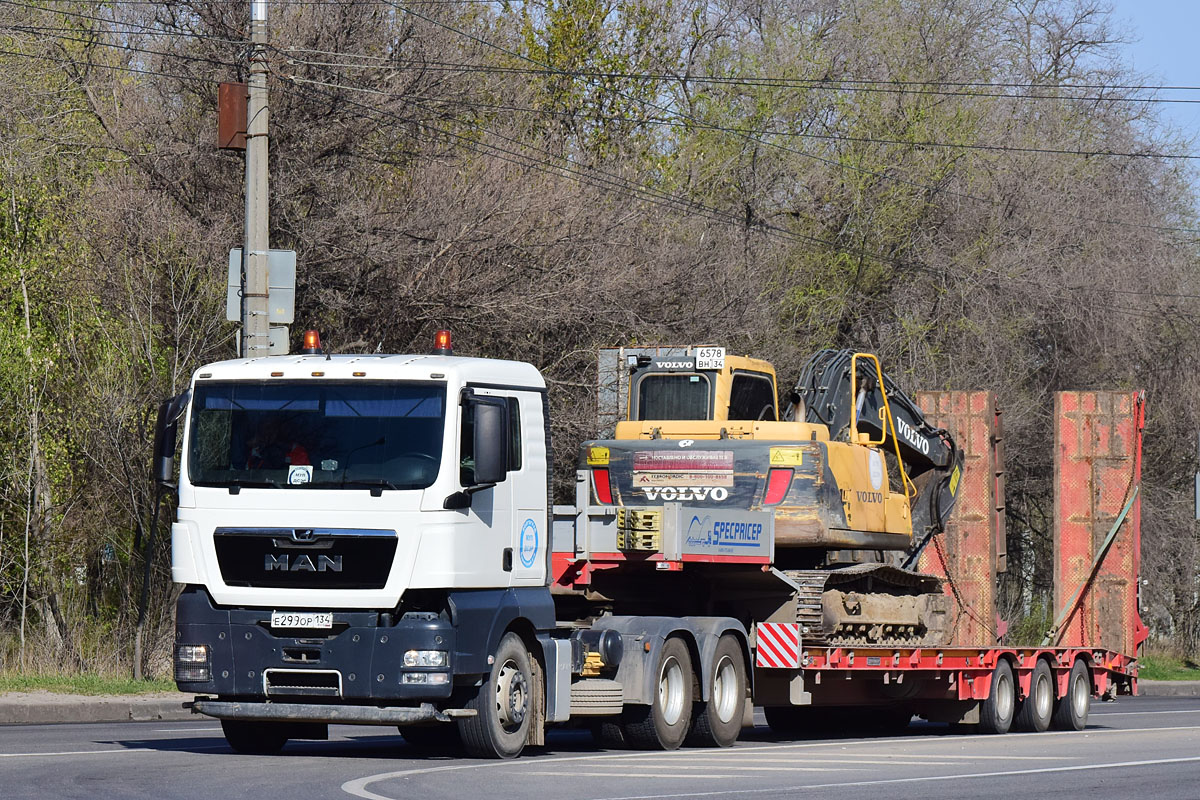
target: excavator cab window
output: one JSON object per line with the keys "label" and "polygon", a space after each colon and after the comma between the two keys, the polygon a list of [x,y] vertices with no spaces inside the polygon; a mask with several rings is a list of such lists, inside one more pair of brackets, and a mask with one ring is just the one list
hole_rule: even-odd
{"label": "excavator cab window", "polygon": [[766,375],[747,372],[735,372],[732,378],[728,415],[728,420],[777,420],[775,390],[773,383]]}
{"label": "excavator cab window", "polygon": [[638,380],[636,395],[637,401],[636,420],[701,420],[710,418],[711,394],[711,382],[705,374],[676,372],[672,373],[650,373],[642,375]]}

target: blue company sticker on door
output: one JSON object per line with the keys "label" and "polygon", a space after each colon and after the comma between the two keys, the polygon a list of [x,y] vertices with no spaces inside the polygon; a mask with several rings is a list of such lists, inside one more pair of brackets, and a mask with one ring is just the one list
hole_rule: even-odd
{"label": "blue company sticker on door", "polygon": [[539,536],[537,526],[533,519],[527,519],[524,523],[520,533],[519,549],[520,561],[524,567],[529,568],[533,566],[539,547]]}

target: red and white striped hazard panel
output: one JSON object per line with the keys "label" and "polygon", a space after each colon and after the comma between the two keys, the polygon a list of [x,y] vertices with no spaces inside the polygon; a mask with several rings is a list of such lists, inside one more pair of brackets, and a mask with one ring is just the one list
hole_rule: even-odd
{"label": "red and white striped hazard panel", "polygon": [[799,625],[795,623],[773,623],[761,622],[757,624],[756,645],[756,666],[768,668],[798,668],[800,664],[800,644]]}

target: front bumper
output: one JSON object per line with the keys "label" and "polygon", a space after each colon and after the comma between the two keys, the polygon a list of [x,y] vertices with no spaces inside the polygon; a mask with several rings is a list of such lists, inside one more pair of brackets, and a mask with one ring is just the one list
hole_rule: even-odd
{"label": "front bumper", "polygon": [[193,711],[220,719],[248,721],[282,721],[298,723],[326,723],[372,725],[408,725],[429,722],[451,722],[455,717],[474,716],[477,712],[473,709],[456,709],[440,710],[430,703],[423,703],[415,707],[384,708],[375,706],[293,703],[234,702],[214,700],[200,696],[191,705]]}
{"label": "front bumper", "polygon": [[[277,632],[270,627],[271,609],[217,608],[202,587],[188,586],[177,603],[176,644],[207,645],[209,680],[176,680],[181,691],[232,699],[285,701],[293,700],[316,705],[346,701],[365,703],[434,701],[448,698],[454,688],[455,632],[449,621],[429,615],[406,615],[392,624],[380,624],[381,614],[371,611],[335,611],[333,630]],[[403,656],[407,650],[443,650],[449,655],[446,667],[403,667]],[[436,675],[444,675],[445,683],[432,683]],[[427,682],[408,683],[414,676]]]}

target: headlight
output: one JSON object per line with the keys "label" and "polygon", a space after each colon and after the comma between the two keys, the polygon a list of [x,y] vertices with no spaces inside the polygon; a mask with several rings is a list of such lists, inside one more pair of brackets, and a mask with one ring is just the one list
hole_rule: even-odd
{"label": "headlight", "polygon": [[445,667],[448,662],[447,651],[437,650],[410,650],[405,652],[403,659],[403,663],[405,667]]}
{"label": "headlight", "polygon": [[176,682],[207,682],[211,680],[211,669],[209,663],[209,649],[207,645],[179,644],[175,649],[174,675]]}
{"label": "headlight", "polygon": [[207,645],[180,644],[176,646],[175,658],[177,662],[184,663],[207,663],[209,657]]}

